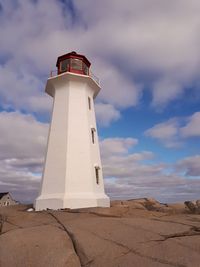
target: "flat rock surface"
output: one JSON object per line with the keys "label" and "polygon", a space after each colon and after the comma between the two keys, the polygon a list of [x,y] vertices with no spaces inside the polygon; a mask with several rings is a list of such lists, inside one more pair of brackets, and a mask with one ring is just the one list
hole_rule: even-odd
{"label": "flat rock surface", "polygon": [[0,267],[36,267],[88,266],[123,267],[165,267],[169,266],[184,267],[188,266],[195,267],[200,267],[200,215],[196,213],[192,213],[186,205],[182,204],[176,204],[164,205],[152,199],[139,199],[141,200],[118,201],[113,201],[111,208],[92,208],[77,210],[70,210],[54,211],[50,210],[41,212],[27,211],[28,207],[22,205],[0,208]]}

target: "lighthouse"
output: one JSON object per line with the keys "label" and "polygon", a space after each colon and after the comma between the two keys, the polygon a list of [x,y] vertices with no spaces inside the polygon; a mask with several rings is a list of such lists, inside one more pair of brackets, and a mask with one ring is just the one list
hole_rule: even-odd
{"label": "lighthouse", "polygon": [[54,210],[68,208],[73,209],[91,207],[110,207],[110,202],[109,198],[104,191],[104,185],[98,138],[94,106],[94,100],[101,89],[97,78],[91,75],[90,67],[90,63],[86,57],[75,52],[72,52],[58,57],[57,62],[57,75],[48,78],[45,91],[49,95],[53,98],[53,108],[48,140],[45,162],[41,184],[40,193],[35,202],[35,207],[36,211],[50,209]]}

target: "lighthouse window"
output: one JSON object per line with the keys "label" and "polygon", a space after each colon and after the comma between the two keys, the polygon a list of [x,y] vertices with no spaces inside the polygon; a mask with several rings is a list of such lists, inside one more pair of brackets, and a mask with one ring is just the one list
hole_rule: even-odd
{"label": "lighthouse window", "polygon": [[91,100],[89,96],[88,98],[88,105],[90,111],[91,109]]}
{"label": "lighthouse window", "polygon": [[83,74],[88,75],[88,69],[87,65],[83,62]]}
{"label": "lighthouse window", "polygon": [[97,166],[95,166],[95,171],[96,183],[99,184],[99,172],[100,168]]}
{"label": "lighthouse window", "polygon": [[95,128],[92,128],[91,130],[92,140],[93,145],[95,142]]}
{"label": "lighthouse window", "polygon": [[60,67],[60,71],[62,72],[70,70],[69,69],[70,63],[70,59],[66,59],[62,61],[61,60]]}
{"label": "lighthouse window", "polygon": [[82,70],[82,61],[78,59],[71,59],[71,65],[72,69],[77,70],[83,71]]}

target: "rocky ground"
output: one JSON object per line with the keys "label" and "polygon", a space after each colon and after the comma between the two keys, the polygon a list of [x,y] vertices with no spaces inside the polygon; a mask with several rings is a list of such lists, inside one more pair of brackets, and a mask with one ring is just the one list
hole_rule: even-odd
{"label": "rocky ground", "polygon": [[41,212],[27,211],[27,206],[20,205],[11,207],[0,208],[0,267],[62,267],[66,266],[73,267],[79,266],[120,267],[165,267],[170,266],[183,267],[187,266],[196,267],[200,267],[200,202],[186,202],[182,204],[175,204],[167,205],[161,204],[153,199],[138,199],[140,200],[118,201],[112,202],[111,208],[94,208],[78,210],[71,210],[54,211],[50,210]]}

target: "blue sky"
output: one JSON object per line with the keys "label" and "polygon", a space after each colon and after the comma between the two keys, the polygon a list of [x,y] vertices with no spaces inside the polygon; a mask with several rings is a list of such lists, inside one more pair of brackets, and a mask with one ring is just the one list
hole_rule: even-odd
{"label": "blue sky", "polygon": [[55,70],[57,57],[73,50],[85,55],[92,62],[92,70],[101,80],[102,89],[95,103],[106,190],[111,198],[125,198],[154,197],[163,202],[180,201],[199,198],[200,178],[200,84],[199,71],[200,67],[199,30],[200,20],[199,16],[200,4],[198,0],[175,0],[171,1],[153,0],[95,1],[89,0],[82,1],[78,0],[65,1],[57,0],[26,0],[0,0],[0,137],[0,191],[11,191],[19,201],[31,202],[37,196],[41,176],[52,104],[52,100],[44,92],[45,84],[51,70]]}

